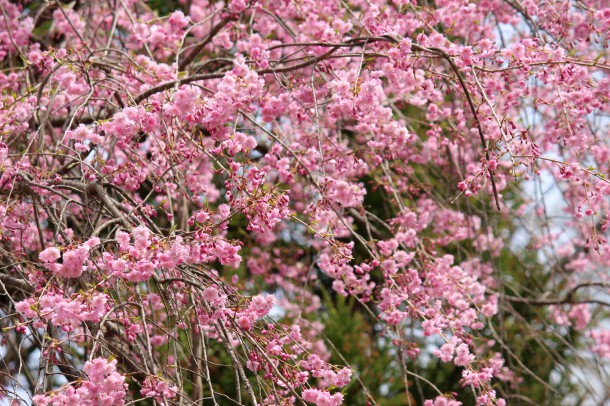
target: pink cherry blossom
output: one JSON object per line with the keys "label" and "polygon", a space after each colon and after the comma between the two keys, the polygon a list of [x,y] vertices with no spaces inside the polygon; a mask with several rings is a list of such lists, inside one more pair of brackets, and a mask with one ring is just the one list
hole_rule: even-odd
{"label": "pink cherry blossom", "polygon": [[[6,365],[0,384],[13,403],[122,405],[136,402],[284,405],[302,403],[325,405],[407,402],[429,406],[502,405],[515,398],[531,404],[579,399],[599,403],[603,394],[593,393],[607,368],[610,340],[607,330],[610,209],[610,9],[604,1],[390,0],[225,0],[54,2],[0,0],[0,321],[0,346]],[[530,354],[552,354],[543,364]]]}

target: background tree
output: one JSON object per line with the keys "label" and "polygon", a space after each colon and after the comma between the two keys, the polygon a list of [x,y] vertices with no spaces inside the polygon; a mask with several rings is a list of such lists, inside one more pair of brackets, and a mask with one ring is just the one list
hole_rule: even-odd
{"label": "background tree", "polygon": [[10,1],[0,0],[0,89],[0,254],[1,394],[10,400],[37,405],[209,404],[424,405],[561,404],[604,403],[610,353],[607,235],[610,186],[608,42],[610,11],[604,1],[428,0],[282,1]]}

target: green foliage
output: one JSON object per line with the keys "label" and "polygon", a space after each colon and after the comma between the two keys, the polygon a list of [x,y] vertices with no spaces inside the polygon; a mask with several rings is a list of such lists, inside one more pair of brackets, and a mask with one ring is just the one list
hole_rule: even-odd
{"label": "green foliage", "polygon": [[344,391],[346,404],[353,405],[366,405],[367,391],[381,404],[385,405],[400,404],[395,401],[404,401],[404,394],[397,393],[402,386],[400,370],[394,348],[388,341],[387,337],[382,336],[376,324],[364,310],[361,304],[351,297],[347,298],[340,296],[333,297],[326,292],[324,304],[326,309],[322,319],[325,326],[324,335],[329,346],[332,351],[331,362],[339,365],[347,363],[358,373],[360,381],[354,379]]}
{"label": "green foliage", "polygon": [[173,0],[150,0],[146,3],[150,8],[158,12],[159,15],[162,16],[167,15],[177,10],[183,9],[183,7],[179,1]]}

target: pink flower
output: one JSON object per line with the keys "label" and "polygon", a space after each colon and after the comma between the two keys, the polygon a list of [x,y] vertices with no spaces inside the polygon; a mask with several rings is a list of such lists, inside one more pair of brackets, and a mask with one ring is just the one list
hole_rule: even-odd
{"label": "pink flower", "polygon": [[130,242],[130,238],[129,234],[123,231],[117,231],[116,235],[116,239],[120,246],[121,250],[127,250],[128,247]]}
{"label": "pink flower", "polygon": [[337,387],[342,387],[348,384],[349,384],[350,380],[351,380],[352,370],[349,368],[343,368],[337,372],[334,384]]}
{"label": "pink flower", "polygon": [[251,330],[252,326],[252,321],[251,317],[245,316],[241,316],[238,320],[238,326],[242,329],[246,331],[247,331]]}
{"label": "pink flower", "polygon": [[35,405],[51,405],[55,406],[64,405],[73,405],[92,406],[96,405],[107,406],[124,406],[127,386],[125,381],[125,377],[116,370],[117,360],[108,361],[104,358],[96,358],[84,364],[83,371],[88,375],[88,379],[81,382],[79,387],[76,389],[71,385],[66,387],[64,390],[55,392],[53,395],[38,395],[33,398]]}
{"label": "pink flower", "polygon": [[433,400],[427,400],[424,402],[424,406],[460,406],[463,404],[462,403],[453,399],[443,396],[438,396]]}
{"label": "pink flower", "polygon": [[174,12],[173,12],[168,20],[168,22],[173,31],[178,31],[182,29],[189,24],[190,20],[189,16],[185,16],[183,12],[179,10]]}
{"label": "pink flower", "polygon": [[333,202],[338,204],[342,207],[355,207],[361,204],[367,191],[361,187],[362,185],[351,184],[343,180],[339,180],[329,179],[327,182],[327,186],[328,190],[327,195]]}
{"label": "pink flower", "polygon": [[218,289],[214,286],[208,286],[204,291],[202,296],[206,301],[211,302],[215,301],[218,298],[219,294]]}
{"label": "pink flower", "polygon": [[305,389],[302,395],[304,400],[311,402],[318,406],[340,406],[343,402],[343,395],[340,393],[331,394],[325,391],[314,389]]}
{"label": "pink flower", "polygon": [[144,250],[150,246],[152,242],[150,240],[150,231],[146,227],[142,226],[135,227],[132,232],[132,235],[134,239],[134,247],[139,250]]}
{"label": "pink flower", "polygon": [[66,251],[62,258],[63,261],[60,268],[55,272],[60,276],[67,278],[74,278],[78,277],[82,274],[83,270],[83,266],[89,257],[89,249],[85,246],[81,246],[75,249]]}
{"label": "pink flower", "polygon": [[50,247],[48,248],[47,248],[39,254],[39,259],[47,263],[53,262],[60,258],[60,250],[55,247]]}
{"label": "pink flower", "polygon": [[229,6],[229,10],[233,13],[237,14],[243,11],[247,8],[247,5],[246,0],[231,0]]}
{"label": "pink flower", "polygon": [[144,382],[141,393],[144,397],[153,397],[159,403],[164,403],[163,400],[170,399],[174,398],[178,392],[178,387],[171,385],[166,381],[157,377],[148,377]]}
{"label": "pink flower", "polygon": [[474,355],[470,354],[468,347],[466,344],[462,343],[457,347],[456,352],[456,356],[454,362],[457,366],[465,366],[471,363],[474,359]]}
{"label": "pink flower", "polygon": [[590,332],[590,335],[594,342],[592,349],[594,353],[603,358],[610,358],[610,330],[598,330]]}
{"label": "pink flower", "polygon": [[33,308],[35,304],[35,300],[33,298],[29,298],[16,303],[15,305],[15,309],[25,317],[29,318],[33,318],[37,316],[37,313],[31,308]]}

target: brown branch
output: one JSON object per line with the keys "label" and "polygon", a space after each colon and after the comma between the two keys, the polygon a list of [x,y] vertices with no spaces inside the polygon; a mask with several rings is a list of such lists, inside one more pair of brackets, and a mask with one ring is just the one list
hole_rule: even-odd
{"label": "brown branch", "polygon": [[[13,276],[4,273],[0,273],[0,281],[7,287],[18,289],[22,291],[27,294],[33,293],[34,289],[27,281],[21,278],[17,278]],[[4,270],[8,269],[5,266]]]}
{"label": "brown branch", "polygon": [[511,302],[518,303],[524,303],[529,305],[538,306],[558,305],[563,304],[597,304],[606,306],[610,307],[610,303],[595,299],[587,299],[579,300],[575,299],[569,294],[564,298],[553,298],[549,299],[537,298],[524,298],[506,295],[502,296]]}
{"label": "brown branch", "polygon": [[[489,150],[486,142],[474,103],[459,69],[453,60],[451,56],[441,49],[433,47],[429,48],[422,47],[416,44],[411,45],[417,49],[424,51],[434,51],[447,60],[456,75],[465,95],[471,111],[473,115],[474,123],[477,128],[479,136],[485,155],[487,161],[490,160]],[[494,176],[494,170],[488,169],[489,174],[497,210],[501,210],[497,189]]]}
{"label": "brown branch", "polygon": [[211,29],[208,35],[200,43],[196,45],[192,52],[185,56],[183,60],[179,62],[178,69],[179,71],[183,71],[197,56],[212,40],[220,31],[224,27],[229,23],[237,18],[235,15],[229,15],[223,19]]}
{"label": "brown branch", "polygon": [[[181,85],[203,80],[223,78],[226,73],[215,73],[211,74],[196,74],[185,78],[163,83],[147,90],[134,98],[134,102],[138,104],[149,97],[155,94],[171,88],[177,85]],[[327,52],[317,57],[308,60],[299,64],[278,68],[268,68],[255,71],[259,75],[271,73],[281,73],[301,69],[315,64],[327,58],[341,47],[336,46]]]}
{"label": "brown branch", "polygon": [[504,298],[515,303],[522,303],[539,306],[569,304],[597,304],[610,307],[610,303],[595,299],[585,299],[579,300],[574,297],[577,290],[584,288],[598,287],[603,288],[610,288],[610,283],[606,282],[584,282],[575,286],[562,298],[526,298],[507,295],[503,295]]}
{"label": "brown branch", "polygon": [[118,218],[121,223],[127,230],[131,230],[132,227],[129,223],[121,213],[117,207],[104,190],[101,185],[96,182],[93,182],[87,186],[86,190],[87,194],[93,195],[97,195],[103,203],[117,220]]}

